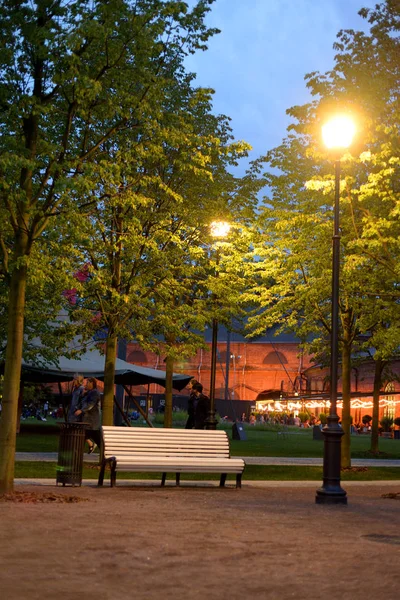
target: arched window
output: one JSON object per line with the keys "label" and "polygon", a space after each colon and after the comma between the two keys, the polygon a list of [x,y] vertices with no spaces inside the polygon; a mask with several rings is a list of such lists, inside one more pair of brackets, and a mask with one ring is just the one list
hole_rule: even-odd
{"label": "arched window", "polygon": [[128,362],[135,364],[145,364],[148,362],[146,356],[144,352],[139,350],[133,350],[128,354],[127,361]]}
{"label": "arched window", "polygon": [[263,360],[263,364],[269,364],[273,365],[282,364],[286,364],[289,362],[288,361],[284,354],[280,352],[274,351],[272,351],[265,356]]}

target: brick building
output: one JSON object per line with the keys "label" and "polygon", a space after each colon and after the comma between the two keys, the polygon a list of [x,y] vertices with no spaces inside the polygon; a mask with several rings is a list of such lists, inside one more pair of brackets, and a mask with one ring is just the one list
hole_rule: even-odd
{"label": "brick building", "polygon": [[[221,326],[218,333],[217,355],[216,386],[215,396],[217,403],[223,400],[237,402],[242,401],[261,410],[287,410],[292,413],[306,408],[317,415],[321,412],[329,412],[329,369],[322,369],[312,363],[311,358],[300,350],[298,340],[291,334],[269,335],[251,341],[236,333],[229,333]],[[364,414],[372,414],[372,396],[374,373],[374,361],[367,361],[352,370],[352,415],[357,423]],[[209,395],[211,359],[211,330],[205,330],[205,340],[208,346],[208,350],[198,350],[196,355],[175,364],[174,371],[191,375],[203,384],[205,392]],[[380,408],[380,418],[384,415],[388,414],[394,417],[400,416],[400,383],[396,381],[387,381],[381,393]],[[133,342],[127,345],[126,360],[139,365],[162,369],[166,366],[159,357],[150,352],[143,351],[138,344]],[[153,384],[148,388],[141,386],[132,391],[138,395],[152,395],[163,394],[164,390]],[[393,372],[400,375],[400,362],[395,362],[392,367]],[[339,396],[338,411],[340,416],[340,403],[341,380],[339,380]],[[187,395],[187,390],[182,390],[176,397]]]}

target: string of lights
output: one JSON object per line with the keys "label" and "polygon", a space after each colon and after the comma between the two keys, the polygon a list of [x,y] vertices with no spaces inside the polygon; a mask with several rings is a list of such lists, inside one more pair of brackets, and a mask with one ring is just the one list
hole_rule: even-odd
{"label": "string of lights", "polygon": [[[256,403],[257,410],[266,410],[266,408],[281,412],[287,410],[291,412],[300,411],[304,409],[312,410],[319,408],[330,408],[330,400],[323,401],[321,400],[303,401],[305,402],[297,401],[291,401],[283,402],[280,400],[274,401],[273,399],[268,401],[260,401]],[[351,409],[372,409],[373,405],[373,400],[367,400],[353,399],[351,402]],[[396,400],[381,399],[379,402],[379,407],[383,408],[388,406],[392,407],[400,403],[400,399]],[[337,408],[342,408],[343,405],[341,401],[337,401]]]}

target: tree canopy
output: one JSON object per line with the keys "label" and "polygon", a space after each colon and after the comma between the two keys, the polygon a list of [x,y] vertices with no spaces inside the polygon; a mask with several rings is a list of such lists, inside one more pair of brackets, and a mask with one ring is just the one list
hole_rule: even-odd
{"label": "tree canopy", "polygon": [[60,217],[71,224],[70,232],[77,223],[77,213],[85,214],[91,190],[98,189],[99,169],[111,172],[115,154],[111,150],[123,135],[140,142],[143,131],[153,121],[155,134],[162,104],[160,100],[172,79],[184,77],[183,61],[186,54],[206,48],[207,40],[215,31],[206,27],[204,20],[212,1],[200,0],[189,10],[185,3],[171,0],[93,1],[64,2],[60,0],[39,0],[35,2],[3,2],[0,7],[0,113],[2,134],[0,141],[0,224],[10,222],[10,227],[1,230],[2,273],[8,288],[7,340],[2,417],[0,424],[0,488],[4,490],[12,489],[18,392],[24,333],[26,290],[34,246],[54,225]]}
{"label": "tree canopy", "polygon": [[[340,306],[342,360],[342,382],[344,403],[343,424],[346,434],[343,444],[342,464],[349,464],[350,388],[350,368],[351,354],[368,334],[369,343],[379,344],[379,353],[392,352],[399,344],[398,331],[399,239],[398,235],[399,185],[399,44],[400,10],[397,2],[388,1],[379,5],[373,10],[364,9],[359,12],[370,24],[370,32],[340,31],[335,46],[337,52],[332,70],[325,74],[311,73],[305,77],[313,99],[308,105],[292,107],[287,112],[293,119],[287,137],[280,146],[268,152],[264,160],[270,167],[264,178],[271,189],[260,217],[260,227],[266,236],[263,253],[268,260],[265,272],[259,274],[264,284],[254,290],[264,311],[252,320],[256,332],[274,323],[294,330],[317,359],[326,361],[329,351],[331,272],[330,238],[332,234],[333,203],[334,193],[333,158],[323,146],[320,137],[321,124],[331,115],[338,112],[352,115],[358,125],[358,136],[351,150],[341,157],[342,175],[340,194],[341,253]],[[382,335],[390,320],[391,335]]]}

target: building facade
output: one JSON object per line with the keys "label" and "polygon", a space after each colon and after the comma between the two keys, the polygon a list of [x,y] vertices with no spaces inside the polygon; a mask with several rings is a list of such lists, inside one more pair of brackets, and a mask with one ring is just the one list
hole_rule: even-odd
{"label": "building facade", "polygon": [[[261,411],[269,410],[290,412],[308,411],[316,415],[329,412],[329,370],[313,364],[312,357],[302,351],[295,337],[286,334],[249,340],[236,333],[230,333],[221,327],[218,335],[215,397],[217,401],[238,401],[249,403],[253,409]],[[362,416],[368,414],[372,415],[372,399],[374,375],[374,360],[369,360],[352,369],[351,394],[351,412],[354,422],[361,422]],[[203,384],[205,393],[210,394],[211,353],[211,331],[207,330],[205,334],[206,349],[198,350],[196,354],[175,364],[173,371],[190,375]],[[386,381],[381,391],[380,406],[380,418],[387,415],[394,418],[400,416],[400,384],[395,375],[400,375],[400,362],[394,362],[391,368],[394,375],[392,381]],[[165,365],[160,357],[150,352],[144,351],[136,342],[127,344],[126,360],[135,364],[155,368],[165,369]],[[165,393],[163,389],[153,384],[148,387],[139,386],[132,392],[140,396]],[[340,417],[341,411],[341,378],[337,384],[339,391],[338,412]],[[187,390],[183,390],[175,396],[187,396]]]}

